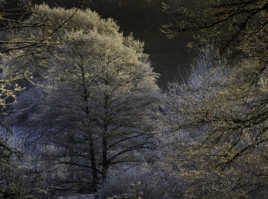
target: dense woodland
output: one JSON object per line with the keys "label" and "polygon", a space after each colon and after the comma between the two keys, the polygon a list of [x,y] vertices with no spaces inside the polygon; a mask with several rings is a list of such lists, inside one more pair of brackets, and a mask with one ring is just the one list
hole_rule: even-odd
{"label": "dense woodland", "polygon": [[[0,198],[7,199],[113,199],[227,199],[266,199],[268,195],[268,120],[268,58],[268,0],[214,0],[200,1],[174,0],[97,0],[83,0],[79,1],[61,0],[33,0],[29,1],[9,0],[1,0],[0,5],[0,54],[1,58],[0,101]],[[182,45],[172,49],[176,55],[187,46],[191,61],[186,68],[179,61],[175,66],[181,67],[175,70],[163,65],[160,71],[156,63],[160,64],[164,63],[155,46],[163,46],[162,53],[171,42],[173,46]],[[166,79],[167,75],[163,70],[168,70],[178,77]]]}

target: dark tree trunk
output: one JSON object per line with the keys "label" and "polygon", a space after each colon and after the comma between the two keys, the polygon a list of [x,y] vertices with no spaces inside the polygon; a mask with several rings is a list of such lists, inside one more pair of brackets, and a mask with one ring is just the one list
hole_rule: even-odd
{"label": "dark tree trunk", "polygon": [[[107,158],[108,148],[107,137],[109,122],[107,118],[108,118],[108,106],[109,96],[105,94],[104,103],[105,116],[103,129],[102,142],[102,183],[104,183],[107,176],[107,172],[109,167],[108,156]],[[106,83],[107,86],[108,84],[108,82],[104,82]]]}
{"label": "dark tree trunk", "polygon": [[102,163],[102,182],[104,183],[107,176],[107,173],[109,165],[108,163],[107,156],[107,144],[106,135],[103,135],[102,142],[102,151],[103,149],[102,157],[103,155],[102,160],[103,160]]}
{"label": "dark tree trunk", "polygon": [[[93,191],[93,192],[97,192],[99,182],[98,181],[98,172],[96,160],[95,151],[94,141],[93,138],[92,133],[90,130],[90,123],[88,120],[87,128],[87,133],[89,141],[89,152],[90,166],[92,170],[92,183],[90,189],[94,190]],[[82,79],[83,87],[84,101],[86,105],[85,110],[86,116],[87,114],[88,119],[90,118],[90,113],[88,105],[88,97],[89,93],[87,87],[85,73],[84,68],[82,65],[80,66]]]}
{"label": "dark tree trunk", "polygon": [[93,192],[97,192],[97,188],[99,183],[98,180],[98,173],[96,161],[95,155],[94,144],[92,137],[91,135],[89,140],[90,154],[90,159],[92,171],[92,186],[91,184]]}

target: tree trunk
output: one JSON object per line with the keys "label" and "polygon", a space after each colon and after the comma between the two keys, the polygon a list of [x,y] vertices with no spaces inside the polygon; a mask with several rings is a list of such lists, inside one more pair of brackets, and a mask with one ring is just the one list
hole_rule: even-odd
{"label": "tree trunk", "polygon": [[92,185],[91,185],[94,192],[97,192],[98,182],[98,173],[96,161],[95,154],[94,145],[92,137],[92,136],[91,134],[89,139],[90,155],[90,159],[92,171]]}
{"label": "tree trunk", "polygon": [[102,156],[103,156],[102,159],[102,183],[104,183],[107,176],[107,173],[109,165],[107,159],[107,143],[106,136],[104,133],[102,140],[102,151],[103,149]]}
{"label": "tree trunk", "polygon": [[[87,133],[89,140],[89,152],[90,158],[89,156],[92,172],[92,184],[90,188],[91,190],[92,188],[93,192],[97,192],[99,182],[98,181],[98,172],[96,160],[95,153],[95,149],[94,142],[93,138],[92,133],[90,130],[90,123],[88,120],[87,129]],[[80,65],[81,74],[82,78],[83,92],[84,101],[86,105],[85,108],[85,112],[89,120],[90,116],[90,113],[88,105],[88,96],[89,94],[86,82],[84,67],[83,65]]]}
{"label": "tree trunk", "polygon": [[[103,130],[102,141],[102,183],[104,183],[106,179],[107,175],[108,167],[109,169],[109,164],[107,156],[108,150],[107,141],[107,137],[109,123],[108,118],[108,105],[109,97],[106,93],[105,95],[104,102],[104,106],[105,114]],[[108,84],[108,82],[104,82],[106,83],[107,86]]]}

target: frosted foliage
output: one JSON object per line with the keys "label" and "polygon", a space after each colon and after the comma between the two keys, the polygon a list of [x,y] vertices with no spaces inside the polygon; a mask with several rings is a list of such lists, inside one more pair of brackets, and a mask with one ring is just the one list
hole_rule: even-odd
{"label": "frosted foliage", "polygon": [[88,9],[84,10],[76,9],[69,9],[67,10],[63,8],[55,8],[51,9],[46,5],[42,5],[36,7],[34,11],[35,14],[30,18],[30,21],[42,21],[46,18],[46,23],[49,27],[53,29],[66,21],[70,17],[68,21],[64,26],[64,31],[70,31],[83,30],[88,31],[95,30],[101,34],[114,35],[114,36],[119,34],[119,28],[115,22],[111,19],[101,19],[99,15],[95,12]]}
{"label": "frosted foliage", "polygon": [[[199,57],[196,61],[192,66],[192,72],[187,81],[181,84],[179,83],[173,83],[169,84],[169,89],[166,98],[166,113],[170,127],[169,131],[176,132],[182,137],[178,139],[184,142],[191,141],[190,137],[199,137],[205,131],[206,127],[205,123],[200,125],[194,126],[195,125],[190,126],[188,121],[194,118],[195,114],[193,112],[197,110],[203,110],[203,103],[208,102],[213,103],[216,96],[218,96],[223,90],[227,83],[227,81],[232,70],[232,69],[226,66],[225,60],[218,56],[217,55],[217,51],[212,48],[209,48],[202,51]],[[181,124],[185,128],[178,128]],[[192,107],[196,107],[196,110],[193,111]]]}
{"label": "frosted foliage", "polygon": [[[81,65],[85,73],[88,85],[97,89],[112,90],[120,87],[120,89],[116,89],[116,92],[128,93],[138,89],[157,89],[155,82],[157,75],[153,72],[149,62],[142,62],[142,54],[137,53],[134,49],[128,47],[123,44],[124,41],[122,37],[115,37],[100,35],[95,31],[85,34],[81,31],[68,33],[66,44],[61,46],[57,54],[50,59],[51,69],[50,75],[55,79],[61,79],[66,81],[80,78],[79,73],[81,73]],[[60,63],[60,67],[53,67],[56,63]],[[104,79],[110,83],[104,86]],[[61,73],[62,70],[68,72],[64,74]],[[64,54],[71,55],[73,56],[64,56]],[[78,48],[82,50],[77,51]]]}
{"label": "frosted foliage", "polygon": [[231,71],[231,69],[227,67],[223,67],[226,65],[226,61],[223,58],[219,57],[213,48],[209,48],[202,51],[196,61],[192,66],[192,72],[187,81],[181,84],[179,83],[169,83],[169,95],[179,101],[187,103],[190,101],[198,103],[199,100],[203,100],[207,99],[212,96],[215,96],[216,94],[226,83],[227,78],[226,78]]}

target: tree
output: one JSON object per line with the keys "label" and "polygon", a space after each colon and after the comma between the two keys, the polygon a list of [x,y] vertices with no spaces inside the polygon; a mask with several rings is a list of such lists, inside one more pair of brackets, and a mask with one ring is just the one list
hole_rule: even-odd
{"label": "tree", "polygon": [[257,58],[267,63],[267,23],[268,4],[267,0],[236,0],[232,1],[226,0],[222,0],[218,1],[214,0],[204,1],[193,1],[190,3],[187,1],[178,1],[168,0],[164,5],[164,9],[171,19],[169,24],[165,25],[163,28],[164,32],[169,36],[174,36],[181,32],[186,32],[184,31],[192,32],[197,40],[201,41],[202,44],[206,44],[211,42],[218,47],[221,51],[234,57],[234,55],[240,55],[243,57],[250,57]]}
{"label": "tree", "polygon": [[[219,47],[219,54],[213,62],[214,68],[209,70],[212,77],[206,76],[201,82],[201,87],[193,84],[182,86],[175,85],[171,90],[172,96],[183,96],[183,98],[174,97],[177,106],[172,113],[172,120],[182,132],[187,132],[198,136],[193,139],[188,138],[187,142],[178,144],[180,149],[186,148],[185,153],[181,153],[181,175],[189,184],[189,189],[186,193],[186,197],[223,198],[256,197],[261,194],[265,195],[267,190],[265,166],[267,162],[264,154],[267,149],[267,49],[267,1],[242,1],[238,0],[232,1],[221,0],[217,1],[200,2],[190,5],[182,1],[178,4],[174,1],[169,1],[164,7],[173,20],[164,29],[168,35],[173,36],[180,32],[189,31],[193,33],[200,45]],[[226,59],[224,63],[216,61],[222,59],[222,54]]]}
{"label": "tree", "polygon": [[263,71],[263,67],[261,62],[251,60],[243,62],[239,67],[231,68],[226,67],[224,61],[212,64],[205,56],[201,62],[201,69],[208,69],[208,72],[202,73],[193,74],[187,85],[173,85],[170,90],[168,106],[172,117],[169,120],[173,130],[181,135],[181,139],[176,143],[176,153],[171,156],[176,159],[179,170],[178,176],[183,179],[188,188],[185,192],[185,198],[248,198],[264,197],[267,193],[267,160],[266,156],[267,150],[267,82],[267,70]]}
{"label": "tree", "polygon": [[[143,43],[135,40],[130,36],[125,38],[117,26],[111,19],[106,20],[102,19],[95,13],[89,10],[82,11],[80,9],[59,33],[53,38],[55,42],[59,41],[60,45],[50,48],[50,53],[40,52],[35,61],[31,57],[23,63],[40,64],[46,71],[46,78],[42,80],[46,86],[47,97],[45,101],[45,108],[42,113],[32,116],[33,120],[44,121],[40,130],[45,130],[54,144],[64,148],[66,160],[61,160],[57,163],[68,165],[79,170],[84,169],[82,176],[91,178],[90,188],[95,192],[98,185],[104,182],[110,168],[118,164],[125,164],[135,161],[135,153],[141,150],[147,150],[153,148],[153,132],[154,128],[152,112],[157,101],[158,88],[155,82],[158,75],[152,71],[147,57],[143,52]],[[60,22],[73,10],[65,10],[60,8],[50,9],[44,5],[39,8],[40,17],[48,17],[51,27]],[[21,64],[20,57],[16,53],[10,63]],[[45,61],[36,63],[40,57],[46,57]],[[34,75],[34,70],[29,66],[29,73]],[[85,174],[92,173],[91,177]]]}
{"label": "tree", "polygon": [[[79,125],[74,128],[70,133],[72,137],[71,145],[73,158],[80,157],[72,160],[71,164],[78,166],[86,160],[90,160],[90,166],[93,171],[93,180],[92,184],[97,186],[99,173],[102,177],[102,183],[106,178],[108,169],[114,165],[131,162],[130,153],[144,149],[150,149],[152,146],[152,135],[153,125],[150,121],[150,107],[156,100],[152,92],[157,90],[155,83],[155,76],[148,64],[141,62],[138,52],[142,49],[133,49],[133,46],[128,47],[123,44],[123,38],[113,38],[93,33],[84,36],[79,33],[75,33],[70,39],[74,44],[67,45],[67,55],[72,54],[72,60],[67,59],[61,60],[60,64],[63,68],[59,67],[53,74],[60,74],[55,78],[60,80],[57,91],[50,96],[54,99],[51,102],[59,106],[56,102],[60,100],[61,107],[65,101],[64,119],[67,115],[72,115],[73,121],[77,121]],[[85,52],[77,51],[77,48],[82,48]],[[71,110],[66,109],[67,103]],[[130,42],[135,42],[132,38]]]}

